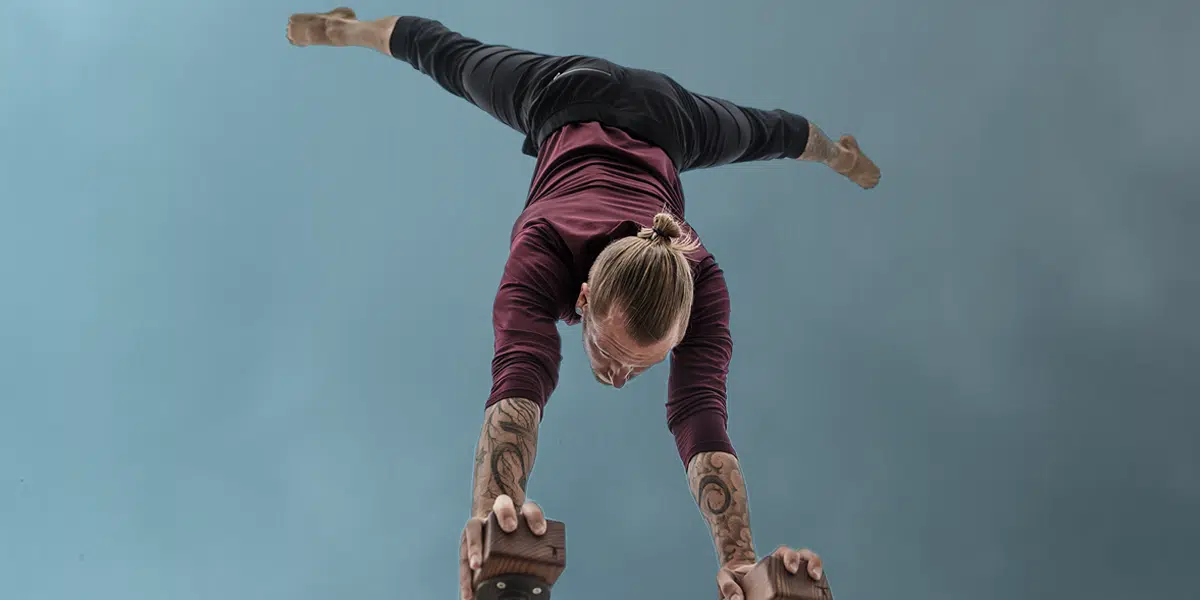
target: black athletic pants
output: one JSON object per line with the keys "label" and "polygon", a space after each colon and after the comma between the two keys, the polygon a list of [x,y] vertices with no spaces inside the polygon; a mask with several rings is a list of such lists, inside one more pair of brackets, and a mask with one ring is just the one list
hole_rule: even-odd
{"label": "black athletic pants", "polygon": [[662,73],[625,67],[599,58],[584,56],[550,56],[482,42],[451,31],[438,21],[416,17],[400,17],[390,40],[391,54],[435,80],[441,87],[481,108],[526,137],[522,152],[536,157],[538,148],[550,134],[567,124],[594,120],[621,130],[664,149],[680,171],[738,162],[799,157],[807,144],[809,125],[805,118],[782,110],[768,111],[743,107],[722,99],[692,93]]}

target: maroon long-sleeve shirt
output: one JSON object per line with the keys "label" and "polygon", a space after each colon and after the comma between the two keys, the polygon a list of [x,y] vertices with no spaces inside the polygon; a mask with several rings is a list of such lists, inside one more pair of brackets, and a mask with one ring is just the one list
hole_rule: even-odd
{"label": "maroon long-sleeve shirt", "polygon": [[[590,122],[567,125],[552,134],[541,146],[526,206],[513,228],[509,255],[494,304],[495,353],[492,366],[493,385],[487,406],[506,398],[526,398],[544,408],[557,383],[561,357],[561,342],[555,322],[579,323],[574,307],[580,288],[597,256],[611,241],[635,234],[664,209],[683,221],[684,198],[677,170],[665,152],[617,129]],[[672,351],[666,408],[668,425],[684,465],[697,453],[711,451],[735,452],[726,432],[726,380],[732,349],[729,327],[729,297],[723,274],[711,254],[702,247],[690,254],[695,290],[693,309],[684,340]]]}

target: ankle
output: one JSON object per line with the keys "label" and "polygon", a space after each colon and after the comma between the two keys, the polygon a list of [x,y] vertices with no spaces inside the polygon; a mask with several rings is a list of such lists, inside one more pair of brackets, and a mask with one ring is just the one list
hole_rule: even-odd
{"label": "ankle", "polygon": [[327,25],[327,32],[334,45],[371,48],[386,53],[388,44],[384,41],[381,49],[381,35],[379,25],[373,21],[361,21],[354,19],[332,19]]}
{"label": "ankle", "polygon": [[374,20],[369,22],[372,32],[373,48],[378,51],[387,55],[391,55],[391,39],[398,17],[394,16]]}

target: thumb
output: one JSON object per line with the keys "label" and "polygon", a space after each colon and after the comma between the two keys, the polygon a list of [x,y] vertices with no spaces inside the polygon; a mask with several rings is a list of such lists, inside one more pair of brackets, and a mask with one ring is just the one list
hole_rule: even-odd
{"label": "thumb", "polygon": [[718,572],[717,580],[720,596],[723,600],[744,600],[744,595],[741,587],[730,570],[723,568]]}

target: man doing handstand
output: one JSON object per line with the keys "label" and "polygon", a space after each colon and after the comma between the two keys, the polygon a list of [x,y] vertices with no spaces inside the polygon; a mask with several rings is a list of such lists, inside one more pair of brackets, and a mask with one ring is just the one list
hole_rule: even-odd
{"label": "man doing handstand", "polygon": [[[464,600],[473,597],[472,578],[480,563],[482,525],[493,510],[507,532],[516,526],[518,509],[537,533],[544,532],[545,518],[535,503],[525,501],[526,482],[533,468],[541,413],[556,385],[561,358],[557,321],[581,325],[584,346],[596,380],[616,388],[671,356],[666,415],[693,495],[711,529],[720,562],[717,584],[725,600],[744,598],[739,579],[758,561],[750,531],[746,486],[726,428],[726,378],[732,350],[729,297],[723,273],[685,219],[680,172],[751,160],[794,159],[824,164],[865,189],[878,185],[880,171],[849,135],[835,142],[804,117],[781,110],[760,110],[689,91],[668,76],[588,56],[552,56],[481,42],[456,33],[434,20],[409,16],[360,21],[348,7],[324,13],[292,15],[287,36],[294,45],[363,46],[406,62],[451,93],[479,107],[524,136],[523,152],[538,159],[525,206],[512,229],[509,255],[494,302],[493,382],[476,456],[473,508],[462,538],[460,585]],[[820,579],[822,564],[813,552],[782,547],[776,551],[794,574],[804,565],[809,576]]]}

